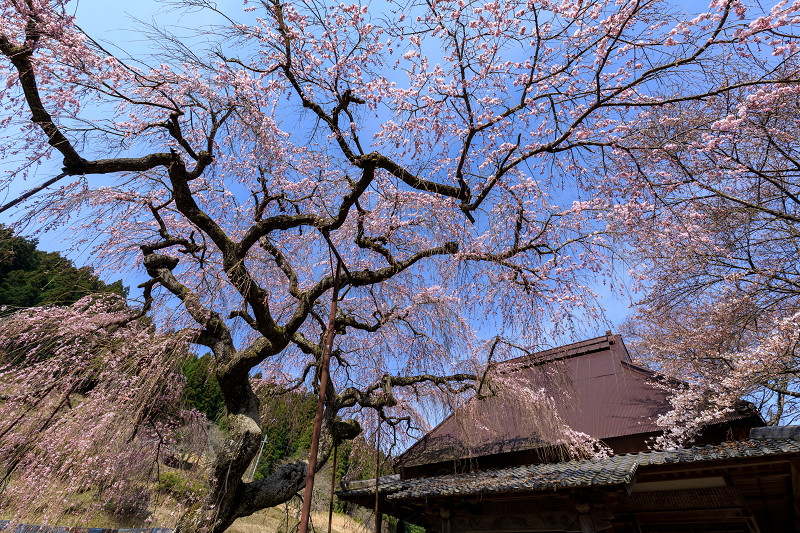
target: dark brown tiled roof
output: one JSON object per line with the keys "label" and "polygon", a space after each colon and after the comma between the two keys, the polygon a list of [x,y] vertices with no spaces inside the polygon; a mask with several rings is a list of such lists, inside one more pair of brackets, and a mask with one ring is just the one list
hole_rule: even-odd
{"label": "dark brown tiled roof", "polygon": [[[609,335],[505,362],[507,374],[530,384],[535,388],[543,387],[555,398],[560,417],[573,429],[599,440],[655,433],[664,429],[656,425],[656,417],[671,410],[669,382],[662,380],[663,386],[654,385],[658,380],[654,373],[633,364],[620,336]],[[542,448],[565,437],[558,429],[545,421],[547,413],[535,415],[535,406],[516,404],[507,394],[470,402],[457,410],[399,457],[398,466],[409,467]],[[733,413],[728,419],[737,419],[753,414]]]}
{"label": "dark brown tiled roof", "polygon": [[[399,500],[446,496],[464,496],[499,493],[526,492],[567,488],[619,485],[629,485],[634,481],[638,470],[643,467],[673,463],[687,463],[795,453],[800,453],[800,437],[754,439],[666,451],[619,455],[600,459],[591,459],[529,465],[493,470],[401,480],[398,475],[379,478],[379,491],[389,500]],[[337,495],[345,500],[375,493],[375,479],[348,483]]]}

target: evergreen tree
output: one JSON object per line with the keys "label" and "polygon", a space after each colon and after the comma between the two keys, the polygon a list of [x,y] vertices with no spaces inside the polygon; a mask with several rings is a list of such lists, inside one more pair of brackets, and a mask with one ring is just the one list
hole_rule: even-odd
{"label": "evergreen tree", "polygon": [[295,455],[299,451],[304,451],[310,448],[316,409],[317,396],[307,391],[281,391],[274,387],[263,385],[258,392],[262,405],[262,423],[266,436],[264,446],[255,473],[255,479],[261,479],[268,476],[280,462]]}
{"label": "evergreen tree", "polygon": [[210,421],[219,421],[224,413],[224,400],[218,383],[215,376],[211,370],[211,354],[206,354],[198,358],[191,357],[184,366],[183,371],[186,380],[186,384],[183,395],[184,404],[189,408],[193,408],[205,414]]}
{"label": "evergreen tree", "polygon": [[126,297],[128,290],[120,280],[108,285],[100,280],[91,267],[76,268],[73,263],[56,252],[45,252],[37,249],[38,240],[15,236],[10,229],[0,225],[0,308],[5,306],[13,310],[30,307],[49,305],[70,305],[86,295],[96,293],[115,293]]}

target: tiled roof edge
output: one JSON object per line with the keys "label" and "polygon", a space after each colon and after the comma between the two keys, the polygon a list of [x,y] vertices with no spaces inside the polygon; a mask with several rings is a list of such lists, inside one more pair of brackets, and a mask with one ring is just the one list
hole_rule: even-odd
{"label": "tiled roof edge", "polygon": [[[601,458],[518,466],[501,469],[400,480],[398,475],[379,478],[379,492],[391,495],[389,499],[519,492],[561,488],[612,485],[630,486],[635,480],[638,470],[643,466],[688,463],[788,454],[800,454],[800,436],[796,437],[752,439],[672,450],[643,452]],[[374,494],[374,478],[362,488],[349,487],[339,493],[341,498]]]}
{"label": "tiled roof edge", "polygon": [[800,439],[800,425],[790,425],[788,426],[769,426],[752,428],[750,432],[750,438],[758,440],[771,439]]}

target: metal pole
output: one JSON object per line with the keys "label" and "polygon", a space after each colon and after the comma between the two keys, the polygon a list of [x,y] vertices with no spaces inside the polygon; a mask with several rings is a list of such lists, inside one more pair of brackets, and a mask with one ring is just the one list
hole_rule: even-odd
{"label": "metal pole", "polygon": [[337,458],[338,446],[334,446],[334,451],[332,471],[331,480],[331,489],[329,507],[328,525],[328,529],[327,533],[331,533],[332,525],[332,519],[335,487]]}
{"label": "metal pole", "polygon": [[307,533],[317,459],[322,420],[325,400],[329,378],[329,365],[335,331],[335,322],[337,307],[340,273],[342,262],[338,259],[334,278],[331,311],[328,325],[320,379],[319,395],[315,418],[315,423],[313,433],[303,500],[303,505],[300,524],[299,533]]}
{"label": "metal pole", "polygon": [[375,456],[376,460],[375,481],[375,529],[374,533],[381,533],[382,514],[380,506],[379,489],[380,447],[380,429],[382,420],[379,416],[376,434],[376,452]]}
{"label": "metal pole", "polygon": [[248,476],[251,482],[254,478],[254,476],[264,448],[266,441],[268,437],[268,433],[265,433],[264,439],[262,441],[259,452],[257,456],[250,472]]}

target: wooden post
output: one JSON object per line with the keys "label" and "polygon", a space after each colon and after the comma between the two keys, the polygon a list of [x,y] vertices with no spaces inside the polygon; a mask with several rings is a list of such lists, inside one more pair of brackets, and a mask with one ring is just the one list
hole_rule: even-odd
{"label": "wooden post", "polygon": [[329,377],[329,365],[335,331],[335,321],[337,309],[340,271],[343,263],[337,259],[337,265],[334,277],[330,317],[327,328],[326,343],[323,355],[318,402],[317,406],[306,480],[301,518],[299,529],[299,533],[307,533],[313,489],[323,412]]}
{"label": "wooden post", "polygon": [[375,508],[376,516],[375,533],[381,533],[382,525],[382,506],[380,500],[376,497],[376,506]]}
{"label": "wooden post", "polygon": [[440,508],[439,513],[442,520],[441,533],[451,533],[451,521],[452,513],[449,508]]}

